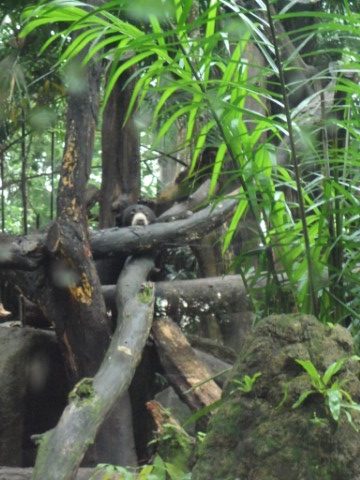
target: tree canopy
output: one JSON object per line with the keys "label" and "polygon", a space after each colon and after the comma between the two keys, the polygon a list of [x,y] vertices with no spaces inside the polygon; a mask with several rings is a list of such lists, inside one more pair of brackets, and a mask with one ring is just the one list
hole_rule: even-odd
{"label": "tree canopy", "polygon": [[[94,376],[85,397],[99,396],[99,404],[77,406],[81,420],[72,433],[76,438],[92,417],[91,409],[104,408],[87,439],[93,439],[103,417],[128,387],[148,335],[154,307],[153,286],[144,284],[154,261],[161,281],[239,274],[255,320],[273,313],[296,312],[315,315],[322,323],[346,325],[357,342],[360,330],[359,297],[359,33],[360,15],[358,1],[183,0],[109,1],[54,0],[29,6],[1,1],[0,135],[1,227],[5,235],[0,246],[1,284],[12,283],[54,326],[70,380],[77,393],[80,379]],[[128,342],[137,327],[142,333],[132,347],[137,353],[127,365],[127,347],[120,347],[127,376],[114,386],[113,397],[104,399],[103,383],[112,377],[115,367],[102,362],[108,350],[117,362],[116,342]],[[155,209],[156,222],[143,228],[119,225],[123,208],[140,202]],[[108,315],[101,284],[115,285],[117,278],[117,314]],[[223,323],[212,318],[202,330],[217,341],[225,333]],[[46,446],[41,447],[35,477],[40,479],[52,461]],[[198,332],[201,314],[180,318],[185,332]],[[68,471],[75,472],[86,448],[79,444]],[[63,433],[58,427],[45,437],[48,446],[57,445]],[[65,437],[74,415],[71,403],[62,418]],[[141,326],[126,329],[125,315],[132,315]],[[113,279],[106,261],[119,267]],[[133,278],[133,288],[128,289],[128,278]],[[104,282],[102,267],[109,276]],[[123,267],[126,256],[133,259]]]}

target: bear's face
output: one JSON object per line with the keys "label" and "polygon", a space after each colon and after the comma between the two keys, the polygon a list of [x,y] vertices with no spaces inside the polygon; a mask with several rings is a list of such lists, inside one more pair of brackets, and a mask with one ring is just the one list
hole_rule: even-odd
{"label": "bear's face", "polygon": [[146,226],[155,221],[156,217],[153,211],[148,207],[144,205],[136,204],[137,205],[132,205],[126,208],[123,213],[121,217],[121,226]]}

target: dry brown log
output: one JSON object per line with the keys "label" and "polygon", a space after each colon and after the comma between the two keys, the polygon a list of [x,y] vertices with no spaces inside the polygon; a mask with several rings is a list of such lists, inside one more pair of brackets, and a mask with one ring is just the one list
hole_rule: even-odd
{"label": "dry brown log", "polygon": [[222,392],[220,388],[213,380],[209,380],[212,375],[208,369],[197,357],[191,346],[178,326],[171,319],[163,318],[154,322],[152,329],[153,337],[159,354],[160,360],[166,373],[167,378],[178,394],[188,405],[191,409],[195,410],[211,404],[220,399]]}

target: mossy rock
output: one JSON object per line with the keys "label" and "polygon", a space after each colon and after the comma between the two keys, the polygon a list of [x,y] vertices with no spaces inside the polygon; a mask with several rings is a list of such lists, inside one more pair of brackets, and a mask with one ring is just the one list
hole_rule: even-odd
{"label": "mossy rock", "polygon": [[[352,410],[352,426],[342,411],[338,423],[333,420],[321,394],[312,394],[297,409],[291,408],[302,393],[311,388],[310,378],[295,359],[311,360],[321,375],[335,360],[353,355],[352,339],[347,330],[339,326],[332,327],[323,325],[312,316],[304,315],[282,315],[269,317],[258,324],[244,345],[224,392],[224,402],[215,414],[209,425],[208,433],[193,471],[193,480],[360,480],[360,434],[355,429],[360,426],[360,414]],[[360,363],[353,358],[347,362],[333,380],[341,381],[344,389],[349,392],[355,402],[360,402]],[[234,380],[242,381],[244,375],[251,375],[261,372],[251,391],[245,394],[236,387]]]}

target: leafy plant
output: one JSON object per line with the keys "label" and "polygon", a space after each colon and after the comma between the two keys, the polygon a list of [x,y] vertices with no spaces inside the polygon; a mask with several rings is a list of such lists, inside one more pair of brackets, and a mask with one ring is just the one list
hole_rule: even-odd
{"label": "leafy plant", "polygon": [[244,375],[241,380],[239,380],[235,379],[230,382],[236,386],[236,388],[229,393],[232,394],[237,391],[240,391],[246,394],[251,392],[257,379],[261,376],[261,372],[258,372],[251,376],[247,375]]}
{"label": "leafy plant", "polygon": [[156,455],[152,464],[145,465],[136,471],[133,469],[117,466],[104,464],[99,464],[94,474],[94,478],[98,478],[97,475],[99,471],[103,473],[102,480],[111,480],[115,479],[122,480],[166,480],[170,477],[170,480],[191,480],[191,473],[182,472],[179,468],[172,464],[164,461],[159,455]]}
{"label": "leafy plant", "polygon": [[[231,0],[211,0],[204,2],[185,0],[170,0],[159,11],[160,1],[151,1],[141,14],[129,11],[133,2],[114,0],[96,9],[78,1],[58,0],[26,9],[23,36],[44,25],[65,25],[62,30],[50,37],[43,48],[53,46],[57,40],[62,48],[59,64],[75,58],[84,51],[84,63],[111,59],[109,78],[105,91],[105,103],[117,80],[124,72],[136,66],[132,78],[137,80],[127,116],[137,107],[152,112],[148,130],[154,146],[174,131],[182,131],[181,149],[190,155],[190,173],[192,177],[203,174],[202,152],[212,148],[214,158],[210,166],[210,194],[222,198],[229,184],[238,186],[238,205],[224,238],[224,251],[229,247],[246,215],[252,214],[256,247],[239,258],[237,265],[256,304],[256,293],[249,278],[256,282],[264,275],[268,302],[260,313],[292,307],[303,312],[314,312],[324,321],[342,322],[351,320],[354,334],[360,332],[359,301],[359,208],[359,87],[356,78],[360,63],[358,27],[360,16],[352,2],[341,2],[341,7],[325,2],[301,12],[288,5],[278,15],[267,2],[258,2],[260,9],[244,8]],[[287,37],[276,29],[280,22],[295,25],[294,31],[287,30],[288,37],[298,47],[287,57],[281,53]],[[299,104],[293,108],[288,101],[294,90],[310,90],[315,83],[318,87]],[[266,63],[253,65],[246,52],[253,44],[261,51]],[[322,59],[318,72],[310,76],[305,60]],[[290,151],[290,162],[277,163],[280,150]],[[280,78],[281,97],[272,83],[264,84],[270,77]],[[259,260],[255,266],[251,260],[254,251]],[[277,105],[278,112],[269,112],[269,105]],[[283,188],[298,195],[287,196]],[[249,99],[259,108],[249,107]],[[280,298],[279,302],[271,304],[272,298]],[[297,82],[297,73],[304,78]]]}
{"label": "leafy plant", "polygon": [[320,374],[314,365],[310,360],[295,360],[305,371],[309,377],[313,388],[304,391],[293,405],[292,408],[297,408],[303,404],[310,395],[319,394],[324,398],[325,404],[331,416],[335,422],[339,421],[342,410],[350,424],[357,430],[357,428],[353,422],[351,414],[351,410],[360,411],[360,404],[353,401],[350,394],[343,387],[342,382],[332,379],[344,366],[348,361],[360,361],[360,356],[352,356],[349,358],[342,358],[333,363],[328,367],[323,375]]}

